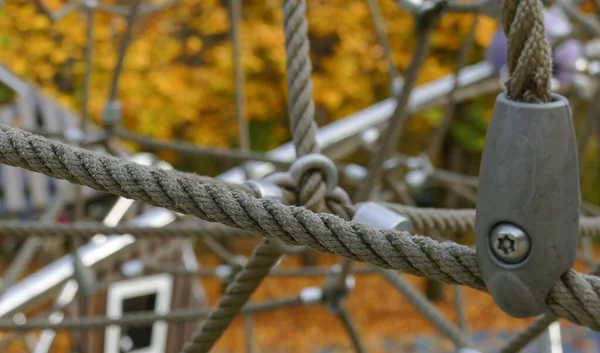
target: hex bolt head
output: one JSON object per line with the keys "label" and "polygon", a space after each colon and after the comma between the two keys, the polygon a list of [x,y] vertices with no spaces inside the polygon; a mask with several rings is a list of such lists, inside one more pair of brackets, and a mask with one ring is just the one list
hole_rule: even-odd
{"label": "hex bolt head", "polygon": [[521,263],[527,256],[531,248],[531,243],[527,234],[520,228],[514,225],[506,223],[502,223],[495,226],[490,233],[490,244],[492,251],[497,258],[503,262],[511,264]]}

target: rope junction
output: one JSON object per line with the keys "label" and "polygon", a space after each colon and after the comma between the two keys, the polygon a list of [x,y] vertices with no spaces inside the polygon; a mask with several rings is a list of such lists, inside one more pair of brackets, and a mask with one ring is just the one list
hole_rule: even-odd
{"label": "rope junction", "polygon": [[[53,322],[52,318],[17,323],[13,320],[0,319],[0,330],[23,331],[43,329],[76,331],[113,325],[134,326],[157,322],[203,321],[201,325],[182,349],[182,353],[205,353],[211,349],[236,316],[300,305],[324,305],[344,324],[356,353],[367,351],[350,313],[344,306],[344,300],[351,290],[351,275],[376,273],[386,279],[459,348],[471,347],[473,343],[464,331],[464,315],[458,326],[449,321],[396,271],[484,291],[486,287],[473,248],[452,242],[434,240],[441,233],[467,233],[475,231],[475,210],[421,208],[401,189],[407,185],[393,186],[404,204],[376,200],[379,204],[409,219],[416,230],[432,236],[418,236],[404,230],[384,229],[352,220],[356,209],[375,195],[386,181],[386,163],[392,159],[408,117],[406,105],[427,52],[430,34],[440,16],[447,12],[481,12],[488,6],[495,6],[494,1],[480,1],[469,4],[441,0],[419,5],[404,0],[415,16],[418,32],[418,45],[401,89],[395,92],[396,109],[353,202],[338,184],[337,166],[323,156],[318,142],[312,95],[310,48],[305,0],[283,0],[288,96],[288,112],[297,161],[290,163],[248,150],[246,124],[241,124],[240,138],[244,147],[238,151],[218,151],[178,142],[165,143],[131,133],[118,126],[120,115],[116,93],[131,30],[137,18],[176,3],[170,0],[161,5],[147,5],[138,1],[130,8],[97,4],[96,10],[127,16],[127,33],[123,39],[109,94],[105,134],[94,142],[106,144],[115,137],[135,142],[152,149],[166,149],[196,155],[227,158],[233,161],[262,161],[290,171],[273,174],[264,180],[241,184],[179,171],[146,166],[49,139],[17,128],[0,124],[0,163],[38,173],[200,219],[193,222],[179,222],[159,228],[125,224],[109,225],[82,221],[66,224],[52,224],[46,219],[33,223],[0,221],[0,236],[39,240],[59,237],[90,238],[100,234],[127,234],[137,239],[162,237],[170,240],[184,237],[206,239],[257,236],[266,237],[247,260],[229,259],[230,264],[211,269],[194,270],[157,263],[149,256],[143,260],[144,273],[169,273],[190,276],[216,276],[229,282],[215,309],[173,310],[166,314],[146,313],[128,314],[118,319],[90,316]],[[534,103],[549,102],[551,93],[552,59],[544,27],[543,6],[540,0],[505,0],[502,4],[502,25],[507,37],[507,96],[513,100]],[[546,299],[548,312],[503,348],[502,352],[516,352],[546,329],[558,317],[595,330],[600,330],[600,277],[569,270],[552,287]],[[250,297],[267,275],[280,276],[327,276],[323,288],[307,288],[297,297],[247,304]],[[302,253],[306,248],[337,255],[345,260],[333,269],[321,268],[281,269],[276,267],[283,255]],[[473,200],[478,179],[429,168],[426,175]],[[10,268],[0,284],[0,294],[18,277],[41,243],[23,249],[24,256]],[[583,240],[600,237],[600,217],[582,216],[578,233]],[[444,121],[450,124],[456,90],[461,87],[456,79]],[[46,10],[55,21],[82,5],[69,5],[55,13]],[[389,51],[384,29],[378,26],[378,35],[387,55]],[[430,148],[435,160],[445,131]],[[457,73],[461,68],[471,44],[466,44],[461,53]],[[236,60],[236,81],[243,86],[240,60]],[[232,20],[239,21],[239,8],[232,2]],[[380,17],[376,2],[369,1],[374,18]],[[90,289],[89,295],[107,286],[108,280]],[[397,79],[394,67],[390,66],[391,80]],[[354,261],[367,262],[369,266],[353,266]],[[597,23],[585,16],[586,27]],[[463,305],[460,296],[457,301],[459,316]],[[243,111],[239,107],[238,118],[243,120]],[[226,250],[221,257],[232,257]],[[585,258],[594,262],[588,251]],[[474,23],[469,41],[473,41]]]}

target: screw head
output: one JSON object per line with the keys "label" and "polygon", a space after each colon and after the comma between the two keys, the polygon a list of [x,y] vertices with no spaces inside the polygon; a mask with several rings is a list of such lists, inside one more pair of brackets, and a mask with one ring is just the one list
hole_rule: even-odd
{"label": "screw head", "polygon": [[493,252],[500,261],[513,264],[523,261],[529,253],[531,246],[530,240],[526,233],[521,229],[511,224],[503,223],[495,226],[490,233],[490,245]]}

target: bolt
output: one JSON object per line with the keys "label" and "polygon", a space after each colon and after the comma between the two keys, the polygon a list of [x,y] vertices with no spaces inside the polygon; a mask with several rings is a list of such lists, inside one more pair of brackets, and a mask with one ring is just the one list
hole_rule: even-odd
{"label": "bolt", "polygon": [[491,249],[498,259],[504,262],[514,264],[523,261],[529,253],[531,246],[530,240],[526,233],[521,229],[513,225],[505,223],[496,225],[491,231],[490,236],[490,241]]}

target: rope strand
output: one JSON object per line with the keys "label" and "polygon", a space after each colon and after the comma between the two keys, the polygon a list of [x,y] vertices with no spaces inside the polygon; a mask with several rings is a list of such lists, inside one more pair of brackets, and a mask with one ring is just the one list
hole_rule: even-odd
{"label": "rope strand", "polygon": [[549,102],[551,98],[550,82],[552,75],[552,61],[550,48],[545,34],[543,6],[540,0],[503,0],[502,15],[502,25],[507,38],[507,66],[510,77],[506,83],[508,97],[517,101],[540,103]]}

